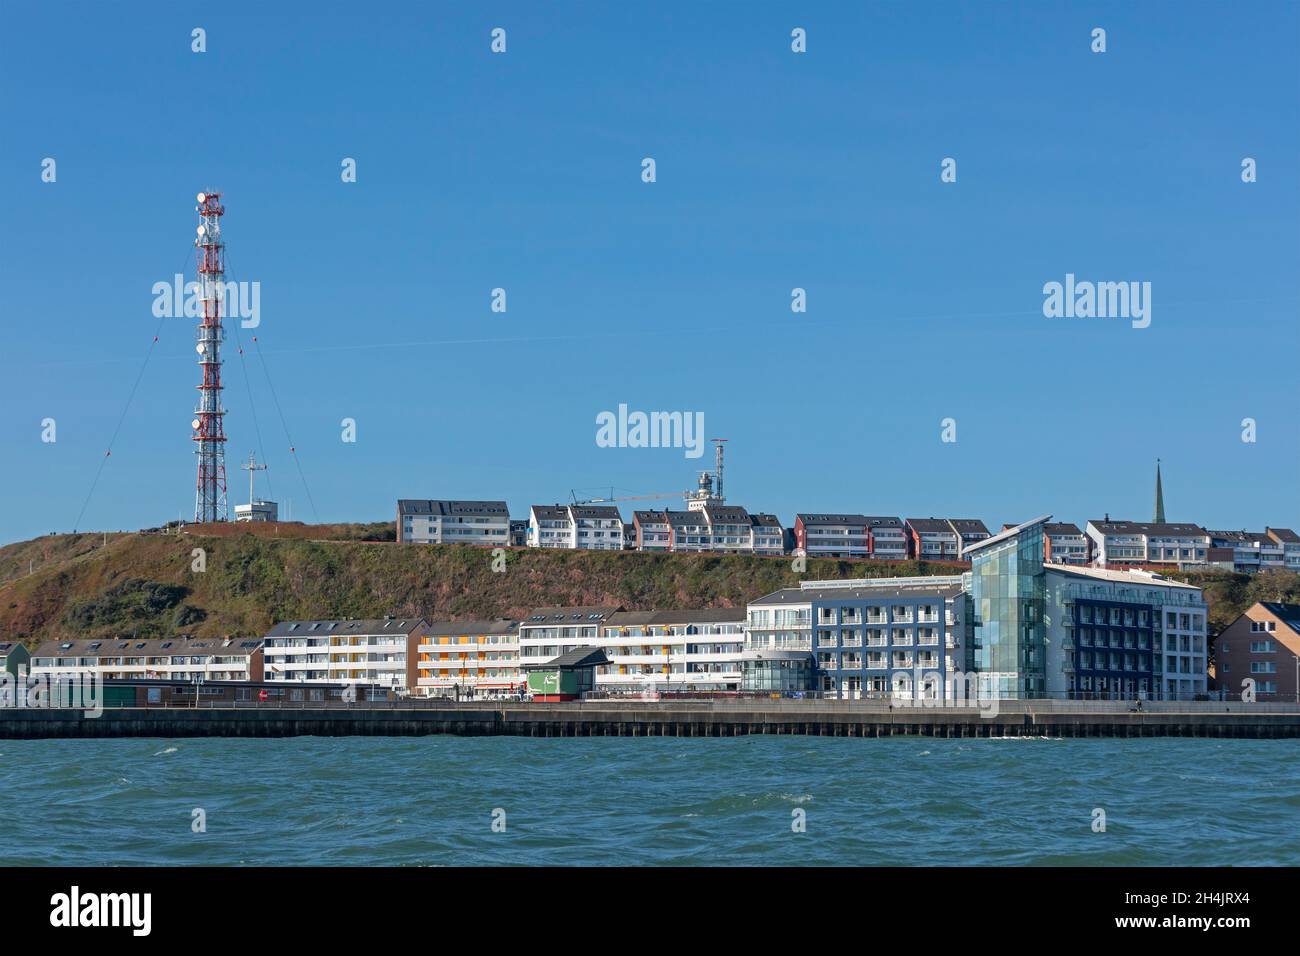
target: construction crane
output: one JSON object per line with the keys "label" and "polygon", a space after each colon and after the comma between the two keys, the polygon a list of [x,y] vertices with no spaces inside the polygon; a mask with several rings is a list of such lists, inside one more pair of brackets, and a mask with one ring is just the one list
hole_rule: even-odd
{"label": "construction crane", "polygon": [[616,502],[640,500],[651,500],[671,498],[683,498],[688,493],[679,491],[674,492],[624,496],[614,496],[612,487],[608,497],[578,499],[576,495],[576,489],[571,489],[572,503],[576,505],[612,503]]}

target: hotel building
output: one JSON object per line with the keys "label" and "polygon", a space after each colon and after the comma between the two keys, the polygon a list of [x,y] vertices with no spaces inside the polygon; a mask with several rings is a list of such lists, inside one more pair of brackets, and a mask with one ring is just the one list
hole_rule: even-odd
{"label": "hotel building", "polygon": [[371,620],[286,621],[275,624],[264,638],[264,668],[266,681],[360,684],[375,684],[401,692],[416,688],[417,643],[428,624],[419,618],[400,619],[386,618]]}
{"label": "hotel building", "polygon": [[31,656],[30,674],[97,674],[102,678],[127,678],[190,681],[199,676],[206,681],[261,681],[263,677],[263,641],[259,639],[177,637],[145,640],[112,638],[43,642]]}
{"label": "hotel building", "polygon": [[517,695],[524,679],[519,668],[519,645],[518,622],[505,619],[483,621],[455,622],[435,622],[426,627],[418,641],[416,693],[425,696],[455,696],[459,699],[478,697],[503,697]]}
{"label": "hotel building", "polygon": [[[788,670],[800,654],[810,659],[812,688],[828,696],[846,699],[873,697],[948,699],[954,681],[969,668],[969,610],[961,576],[918,577],[803,582],[800,588],[783,589],[751,602],[747,607],[746,650],[757,655],[779,654],[780,667]],[[768,670],[767,657],[760,656],[745,669]],[[756,686],[747,674],[746,687]]]}
{"label": "hotel building", "polygon": [[435,544],[454,543],[499,547],[510,546],[510,517],[505,501],[466,501],[402,499],[397,502],[397,539],[399,543]]}
{"label": "hotel building", "polygon": [[960,557],[960,537],[946,519],[928,518],[907,518],[906,527],[909,543],[909,557],[917,560],[932,561],[944,560],[955,561]]}
{"label": "hotel building", "polygon": [[703,503],[686,511],[634,511],[635,549],[645,551],[663,551],[679,553],[749,553],[780,555],[785,551],[784,530],[776,516],[769,514],[751,514],[742,507],[715,503]]}
{"label": "hotel building", "polygon": [[1300,701],[1300,605],[1274,602],[1256,602],[1220,633],[1215,643],[1216,682],[1227,699],[1238,698],[1253,680],[1256,699],[1260,701]]}
{"label": "hotel building", "polygon": [[1000,696],[1008,698],[1104,698],[1182,700],[1205,696],[1207,689],[1207,609],[1200,589],[1147,572],[1051,565],[1043,563],[1045,516],[1000,533],[970,550],[972,568],[967,577],[974,613],[974,668],[995,683]]}

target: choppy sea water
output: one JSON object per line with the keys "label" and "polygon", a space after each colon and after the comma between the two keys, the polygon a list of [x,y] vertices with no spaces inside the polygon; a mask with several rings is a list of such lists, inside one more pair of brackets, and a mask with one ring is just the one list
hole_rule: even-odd
{"label": "choppy sea water", "polygon": [[[1300,865],[1300,745],[1296,741],[841,738],[755,736],[723,739],[631,738],[349,738],[0,741],[0,846],[9,865],[285,864],[370,865],[576,864],[729,865]],[[193,832],[194,809],[204,810],[207,832]],[[1105,810],[1106,832],[1093,832],[1096,808]],[[497,810],[504,811],[504,833],[492,830]]]}

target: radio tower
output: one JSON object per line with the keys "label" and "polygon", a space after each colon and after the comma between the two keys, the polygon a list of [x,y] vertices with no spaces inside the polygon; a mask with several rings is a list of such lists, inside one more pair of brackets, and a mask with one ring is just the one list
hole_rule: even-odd
{"label": "radio tower", "polygon": [[195,243],[203,321],[198,327],[196,349],[202,371],[199,401],[192,424],[198,459],[195,516],[195,523],[228,521],[223,420],[220,349],[223,338],[224,271],[220,219],[224,212],[218,193],[199,193],[197,197],[200,222]]}

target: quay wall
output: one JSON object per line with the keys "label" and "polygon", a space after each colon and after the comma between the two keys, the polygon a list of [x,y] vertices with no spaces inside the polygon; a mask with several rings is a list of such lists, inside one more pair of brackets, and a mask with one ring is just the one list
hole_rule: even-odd
{"label": "quay wall", "polygon": [[929,737],[1189,737],[1300,738],[1300,710],[1295,705],[1219,703],[1149,704],[1137,712],[1127,705],[1086,702],[1005,701],[987,716],[975,708],[892,706],[874,701],[744,701],[592,701],[561,703],[394,703],[387,705],[306,706],[114,707],[95,717],[73,709],[0,709],[0,739],[227,736],[231,737],[481,735],[548,737],[628,736],[727,737],[754,734],[791,734],[846,737],[924,736]]}

